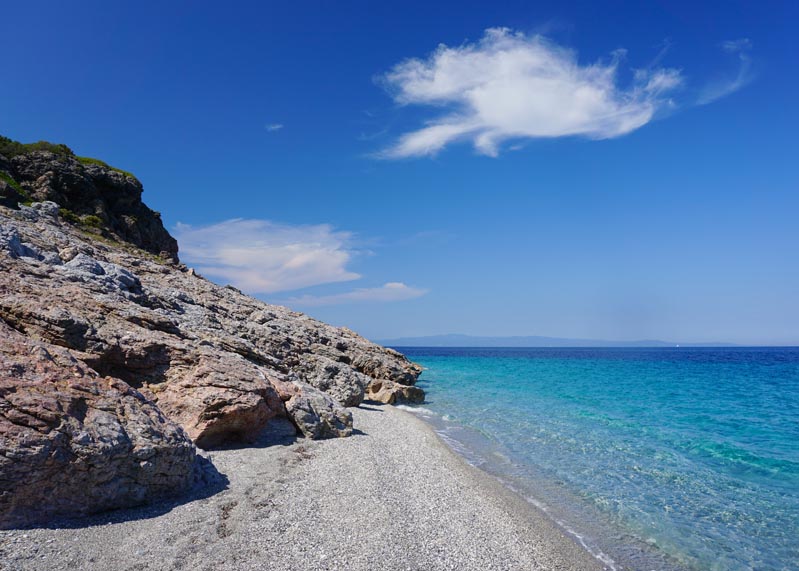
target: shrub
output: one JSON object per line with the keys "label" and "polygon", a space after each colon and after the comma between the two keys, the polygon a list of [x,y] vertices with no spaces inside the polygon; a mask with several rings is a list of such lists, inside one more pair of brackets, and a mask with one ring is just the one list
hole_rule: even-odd
{"label": "shrub", "polygon": [[75,156],[70,148],[62,144],[55,144],[45,141],[41,141],[26,144],[15,141],[6,137],[0,136],[0,153],[9,159],[15,156],[29,153],[35,151],[48,151],[59,155],[70,156]]}
{"label": "shrub", "polygon": [[73,224],[80,224],[81,222],[80,217],[70,210],[65,208],[60,208],[59,213],[60,217],[66,221]]}
{"label": "shrub", "polygon": [[97,216],[93,215],[85,215],[80,218],[80,223],[84,226],[95,228],[99,228],[103,227],[103,223],[102,219]]}
{"label": "shrub", "polygon": [[2,180],[9,184],[13,189],[23,196],[27,196],[27,193],[24,191],[16,180],[5,172],[0,170],[0,180]]}

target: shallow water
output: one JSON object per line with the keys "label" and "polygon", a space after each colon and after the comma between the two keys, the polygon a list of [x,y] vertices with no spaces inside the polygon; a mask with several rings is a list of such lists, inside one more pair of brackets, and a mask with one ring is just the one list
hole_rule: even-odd
{"label": "shallow water", "polygon": [[415,410],[434,424],[443,438],[471,462],[492,473],[546,511],[612,569],[644,569],[779,570],[799,568],[799,348],[549,349],[399,348],[426,369],[418,384],[427,391],[427,404]]}

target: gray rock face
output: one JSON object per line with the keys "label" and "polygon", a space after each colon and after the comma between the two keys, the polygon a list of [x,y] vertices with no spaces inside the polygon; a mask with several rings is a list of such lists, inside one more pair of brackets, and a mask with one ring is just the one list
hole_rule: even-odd
{"label": "gray rock face", "polygon": [[373,379],[355,370],[347,364],[335,361],[323,355],[309,354],[303,356],[299,369],[307,383],[329,395],[340,404],[346,407],[357,406],[363,401],[366,388]]}
{"label": "gray rock face", "polygon": [[37,251],[29,246],[22,243],[18,231],[14,228],[5,228],[0,225],[0,250],[4,250],[9,256],[14,258],[25,257],[39,259],[40,255]]}
{"label": "gray rock face", "polygon": [[[43,151],[35,151],[15,156],[9,160],[2,156],[0,163],[30,197],[39,202],[49,201],[69,210],[76,216],[94,216],[100,220],[99,228],[93,228],[109,237],[128,242],[154,254],[163,253],[177,261],[178,246],[174,238],[164,228],[159,214],[149,208],[140,201],[143,189],[141,183],[130,175],[101,164],[83,164],[74,156]],[[9,193],[9,198],[4,205],[14,207],[14,201]]]}
{"label": "gray rock face", "polygon": [[311,386],[300,382],[295,382],[299,392],[290,398],[285,405],[289,416],[304,436],[314,439],[347,436],[352,434],[352,414],[327,395]]}
{"label": "gray rock face", "polygon": [[0,322],[0,500],[0,528],[34,524],[61,515],[71,516],[135,505],[185,491],[192,483],[195,448],[183,430],[164,416],[155,405],[125,383],[114,378],[102,378],[64,349],[28,339]]}

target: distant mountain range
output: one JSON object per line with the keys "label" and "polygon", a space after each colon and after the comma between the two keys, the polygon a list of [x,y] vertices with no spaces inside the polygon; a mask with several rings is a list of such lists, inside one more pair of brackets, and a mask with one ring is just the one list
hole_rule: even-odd
{"label": "distant mountain range", "polygon": [[674,347],[678,346],[687,347],[730,347],[736,345],[728,343],[680,343],[655,340],[614,341],[591,339],[580,339],[538,336],[517,336],[499,337],[473,336],[458,334],[446,334],[440,335],[413,337],[377,340],[381,345],[393,347]]}

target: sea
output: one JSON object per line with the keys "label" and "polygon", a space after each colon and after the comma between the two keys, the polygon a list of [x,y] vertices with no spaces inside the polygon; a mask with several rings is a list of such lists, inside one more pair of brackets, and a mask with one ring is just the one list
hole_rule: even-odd
{"label": "sea", "polygon": [[427,392],[426,404],[407,408],[434,426],[441,438],[469,462],[494,476],[540,509],[610,569],[682,571],[705,570],[799,570],[799,348],[445,348],[399,347],[395,348],[425,368],[417,384]]}

